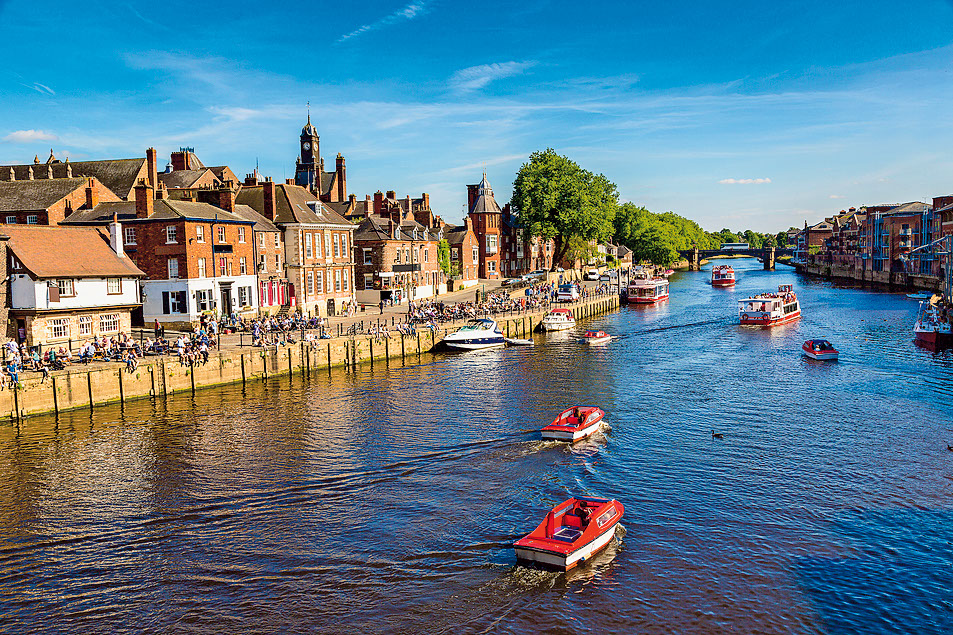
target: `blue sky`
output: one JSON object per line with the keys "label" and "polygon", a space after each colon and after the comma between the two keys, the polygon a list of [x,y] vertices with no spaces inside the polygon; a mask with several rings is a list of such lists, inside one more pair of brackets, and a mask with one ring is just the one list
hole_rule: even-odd
{"label": "blue sky", "polygon": [[379,189],[417,196],[429,191],[435,212],[454,222],[462,218],[466,184],[478,182],[484,166],[502,204],[509,199],[515,173],[531,152],[550,147],[616,182],[622,197],[657,211],[671,210],[700,222],[705,227],[775,231],[818,219],[851,205],[912,201],[953,192],[953,2],[948,0],[805,2],[625,2],[378,0],[359,3],[200,3],[26,2],[0,0],[0,164],[27,162],[50,151],[74,160],[143,156],[146,146],[157,147],[162,165],[178,146],[192,146],[207,165],[228,164],[240,177],[255,167],[278,180],[292,176],[308,100],[327,164],[340,152],[347,158],[349,191],[362,197]]}

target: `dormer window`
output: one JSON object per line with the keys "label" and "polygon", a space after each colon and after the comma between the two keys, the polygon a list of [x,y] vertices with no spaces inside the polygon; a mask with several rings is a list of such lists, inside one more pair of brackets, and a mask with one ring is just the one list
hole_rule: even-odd
{"label": "dormer window", "polygon": [[394,229],[394,233],[393,237],[395,240],[399,239],[399,235],[400,231],[398,226],[397,228],[396,225]]}
{"label": "dormer window", "polygon": [[412,232],[412,238],[413,240],[417,240],[418,238],[418,233],[416,228],[414,228]]}

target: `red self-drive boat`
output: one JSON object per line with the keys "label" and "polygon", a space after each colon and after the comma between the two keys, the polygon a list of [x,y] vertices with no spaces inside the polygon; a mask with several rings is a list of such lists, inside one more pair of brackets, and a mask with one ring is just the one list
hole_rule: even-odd
{"label": "red self-drive boat", "polygon": [[595,406],[575,406],[564,411],[549,425],[541,430],[542,438],[555,440],[575,442],[587,438],[599,430],[605,415],[604,411]]}
{"label": "red self-drive boat", "polygon": [[802,350],[805,355],[816,360],[837,360],[839,356],[839,351],[835,349],[829,341],[818,339],[804,341],[802,345]]}
{"label": "red self-drive boat", "polygon": [[611,341],[612,336],[601,330],[595,331],[587,330],[583,336],[582,341],[589,344],[599,344]]}
{"label": "red self-drive boat", "polygon": [[616,527],[620,522],[624,512],[623,504],[615,500],[587,497],[573,497],[556,506],[535,530],[514,544],[518,561],[566,571],[583,562],[607,546],[614,536]]}

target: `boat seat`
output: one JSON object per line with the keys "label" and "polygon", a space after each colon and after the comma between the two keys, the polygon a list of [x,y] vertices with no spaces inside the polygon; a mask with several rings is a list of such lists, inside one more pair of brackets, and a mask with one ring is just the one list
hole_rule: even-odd
{"label": "boat seat", "polygon": [[583,533],[580,528],[568,526],[561,526],[553,533],[553,539],[572,543],[579,538]]}

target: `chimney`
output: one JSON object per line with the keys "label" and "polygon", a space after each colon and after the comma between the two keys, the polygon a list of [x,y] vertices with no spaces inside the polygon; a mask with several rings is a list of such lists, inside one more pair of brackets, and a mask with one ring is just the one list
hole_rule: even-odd
{"label": "chimney", "polygon": [[244,183],[245,186],[256,186],[259,184],[257,172],[251,174],[247,174]]}
{"label": "chimney", "polygon": [[157,187],[155,191],[155,200],[164,200],[168,198],[168,192],[167,188],[164,183],[160,182]]}
{"label": "chimney", "polygon": [[122,240],[122,230],[116,213],[114,211],[113,220],[109,225],[110,239],[110,246],[119,258],[124,258],[125,256]]}
{"label": "chimney", "polygon": [[396,199],[396,195],[395,191],[387,191],[386,194],[386,198],[389,199]]}
{"label": "chimney", "polygon": [[294,185],[296,184],[294,178],[286,178],[285,180],[285,184],[288,185]]}
{"label": "chimney", "polygon": [[47,167],[47,178],[49,179],[53,179],[54,177],[52,164],[48,164]]}
{"label": "chimney", "polygon": [[474,185],[467,185],[468,193],[468,213],[472,210],[476,201],[479,196],[479,184]]}
{"label": "chimney", "polygon": [[35,179],[33,168],[31,165],[28,169],[28,180],[32,180],[31,181]]}
{"label": "chimney", "polygon": [[373,210],[375,214],[383,215],[383,193],[379,190],[375,192],[374,197]]}
{"label": "chimney", "polygon": [[422,193],[423,204],[423,208],[426,210],[430,210],[430,203],[429,194],[427,193]]}
{"label": "chimney", "polygon": [[339,152],[336,159],[336,167],[337,177],[336,179],[338,192],[338,200],[343,201],[348,198],[346,184],[346,170],[344,157]]}
{"label": "chimney", "polygon": [[67,157],[66,164],[66,178],[73,178],[72,170],[72,166],[69,164],[69,160]]}
{"label": "chimney", "polygon": [[230,213],[234,213],[235,203],[235,193],[232,188],[233,184],[232,180],[226,180],[218,191],[217,206],[222,209]]}
{"label": "chimney", "polygon": [[147,174],[148,182],[153,188],[157,188],[157,152],[155,148],[149,147],[146,152],[147,166]]}
{"label": "chimney", "polygon": [[263,206],[262,215],[271,221],[275,221],[276,215],[275,185],[269,176],[262,184],[263,198]]}
{"label": "chimney", "polygon": [[98,192],[93,178],[89,178],[85,190],[86,201],[85,205],[87,209],[94,209],[98,204]]}
{"label": "chimney", "polygon": [[14,168],[11,166],[9,169],[9,175],[10,177],[9,179],[12,183],[12,181],[16,181],[16,176]]}
{"label": "chimney", "polygon": [[188,162],[187,153],[181,148],[179,151],[171,153],[171,162],[173,171],[185,170]]}
{"label": "chimney", "polygon": [[405,200],[405,211],[409,213],[413,212],[412,211],[412,203],[410,195],[406,195]]}
{"label": "chimney", "polygon": [[137,218],[148,218],[154,213],[154,190],[146,181],[146,179],[140,179],[138,183],[135,187],[136,215]]}

